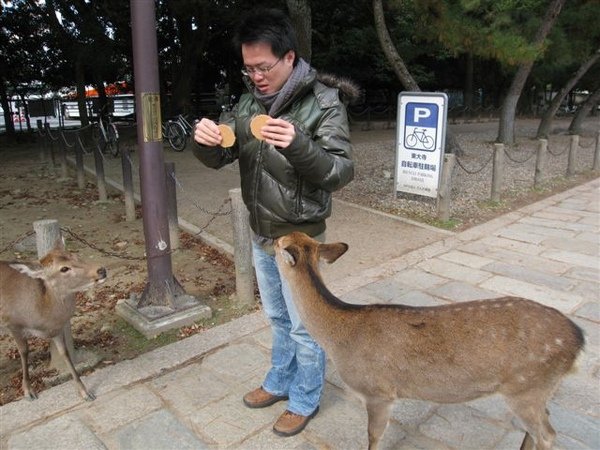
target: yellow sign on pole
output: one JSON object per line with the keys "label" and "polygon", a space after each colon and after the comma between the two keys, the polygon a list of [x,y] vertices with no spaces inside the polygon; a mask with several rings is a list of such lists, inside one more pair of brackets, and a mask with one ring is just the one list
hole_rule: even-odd
{"label": "yellow sign on pole", "polygon": [[143,130],[144,142],[153,142],[162,141],[162,124],[160,102],[160,97],[159,93],[142,93],[141,96],[142,110]]}

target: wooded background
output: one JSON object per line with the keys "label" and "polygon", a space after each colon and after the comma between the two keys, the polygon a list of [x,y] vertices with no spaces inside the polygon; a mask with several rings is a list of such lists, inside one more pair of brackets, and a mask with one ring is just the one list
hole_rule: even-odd
{"label": "wooded background", "polygon": [[[600,2],[593,0],[328,0],[268,0],[251,2],[242,0],[155,0],[161,88],[165,117],[180,113],[195,114],[194,103],[204,93],[241,94],[240,56],[230,43],[237,19],[247,10],[261,5],[280,8],[288,12],[298,32],[302,56],[319,70],[353,79],[363,90],[362,102],[367,105],[394,105],[401,90],[446,91],[453,103],[468,109],[496,107],[499,118],[498,142],[510,143],[514,140],[514,120],[516,113],[541,117],[539,138],[548,133],[552,117],[563,108],[574,109],[585,115],[595,112],[600,88]],[[80,93],[89,85],[96,86],[101,102],[106,98],[105,85],[124,80],[134,89],[129,2],[121,0],[20,0],[2,1],[0,16],[0,98],[10,134],[9,98],[73,87]],[[576,91],[588,91],[588,103],[573,106],[572,94]]]}

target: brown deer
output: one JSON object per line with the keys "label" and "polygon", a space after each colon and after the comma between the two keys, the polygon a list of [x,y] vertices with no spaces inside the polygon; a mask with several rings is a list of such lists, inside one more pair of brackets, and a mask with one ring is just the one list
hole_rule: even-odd
{"label": "brown deer", "polygon": [[394,400],[398,398],[409,398],[444,403],[458,403],[497,393],[503,396],[512,410],[524,423],[526,433],[521,449],[550,450],[556,433],[549,423],[546,405],[564,376],[572,370],[577,356],[585,345],[581,329],[559,311],[522,298],[511,297],[432,307],[415,307],[400,305],[359,305],[346,303],[335,297],[324,285],[318,267],[320,259],[332,263],[349,249],[346,243],[322,244],[302,233],[295,232],[278,239],[275,248],[279,268],[290,286],[301,318],[306,328],[331,358],[344,382],[364,401],[368,415],[369,450],[376,449],[386,427]]}
{"label": "brown deer", "polygon": [[22,386],[26,398],[32,400],[38,397],[31,388],[28,367],[28,335],[52,339],[57,349],[65,361],[82,397],[87,401],[96,398],[85,387],[79,377],[66,348],[64,334],[64,329],[75,311],[75,296],[77,292],[83,291],[105,281],[107,276],[105,268],[88,264],[78,259],[76,255],[66,252],[62,246],[57,245],[55,249],[42,258],[39,262],[10,262],[0,261],[0,324],[8,328],[15,340],[20,354],[23,375]]}

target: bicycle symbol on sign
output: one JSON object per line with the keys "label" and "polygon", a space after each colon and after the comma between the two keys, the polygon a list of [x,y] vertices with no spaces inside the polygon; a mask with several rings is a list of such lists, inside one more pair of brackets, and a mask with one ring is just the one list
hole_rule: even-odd
{"label": "bicycle symbol on sign", "polygon": [[435,140],[431,136],[427,135],[427,130],[424,128],[420,130],[414,127],[412,134],[406,135],[406,147],[411,148],[423,148],[427,150],[432,150],[435,144]]}

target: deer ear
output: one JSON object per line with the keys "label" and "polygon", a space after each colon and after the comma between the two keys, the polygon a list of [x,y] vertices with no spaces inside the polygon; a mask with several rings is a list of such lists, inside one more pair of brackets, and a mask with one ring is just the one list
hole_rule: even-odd
{"label": "deer ear", "polygon": [[282,249],[280,253],[282,257],[283,262],[287,264],[292,267],[296,265],[296,257],[294,254],[294,250],[291,246],[284,249]]}
{"label": "deer ear", "polygon": [[319,252],[319,257],[325,261],[330,264],[334,262],[347,251],[349,247],[346,243],[338,242],[339,243],[320,244],[318,248]]}
{"label": "deer ear", "polygon": [[44,271],[42,266],[38,264],[12,263],[8,265],[14,269],[21,273],[30,277],[31,278],[44,278]]}

